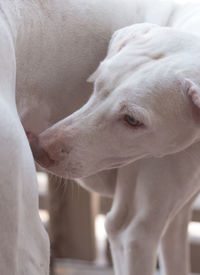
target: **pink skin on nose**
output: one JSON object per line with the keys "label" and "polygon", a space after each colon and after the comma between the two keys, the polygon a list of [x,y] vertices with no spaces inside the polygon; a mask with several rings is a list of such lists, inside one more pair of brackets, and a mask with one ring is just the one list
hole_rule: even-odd
{"label": "pink skin on nose", "polygon": [[37,137],[31,133],[30,132],[26,132],[26,134],[28,138],[30,145],[34,158],[38,164],[39,164],[45,168],[47,168],[54,165],[55,164],[55,160],[53,160],[49,157],[48,153],[44,150],[40,144],[38,137]]}

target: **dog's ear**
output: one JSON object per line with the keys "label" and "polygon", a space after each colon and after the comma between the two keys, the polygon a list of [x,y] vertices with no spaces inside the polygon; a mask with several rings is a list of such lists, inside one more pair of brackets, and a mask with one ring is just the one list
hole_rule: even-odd
{"label": "dog's ear", "polygon": [[109,46],[107,56],[111,57],[118,53],[131,42],[139,43],[146,42],[146,35],[154,29],[160,29],[160,26],[155,24],[147,23],[138,23],[140,24],[135,24],[121,29],[116,31],[113,35],[109,44]]}
{"label": "dog's ear", "polygon": [[190,108],[190,113],[192,117],[197,123],[199,126],[200,124],[200,87],[192,81],[189,79],[184,79],[184,81],[182,82],[184,93],[189,100]]}
{"label": "dog's ear", "polygon": [[[137,41],[141,43],[141,38],[145,43],[145,37],[151,30],[156,28],[160,28],[160,26],[155,24],[147,23],[139,23],[141,24],[136,24],[126,27],[123,28],[114,32],[111,39],[109,43],[107,54],[105,60],[111,58],[117,54],[131,42],[134,41],[137,43]],[[96,80],[100,73],[103,66],[104,60],[99,66],[95,72],[87,79],[87,82],[92,83]]]}
{"label": "dog's ear", "polygon": [[186,94],[190,98],[192,103],[197,107],[199,108],[199,112],[200,110],[200,87],[192,81],[190,79],[186,79],[185,78],[184,83]]}

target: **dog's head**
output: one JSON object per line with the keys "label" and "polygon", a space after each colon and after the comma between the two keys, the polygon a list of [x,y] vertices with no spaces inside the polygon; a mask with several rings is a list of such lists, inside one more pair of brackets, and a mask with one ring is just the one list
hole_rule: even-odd
{"label": "dog's head", "polygon": [[73,114],[42,133],[32,144],[33,150],[36,160],[55,174],[69,178],[85,177],[102,170],[120,167],[144,157],[160,157],[183,150],[195,142],[200,138],[200,79],[200,40],[192,35],[171,29],[150,24],[139,24],[119,30],[115,33],[110,43],[107,56],[93,75],[88,80],[94,82],[94,91],[86,105]]}

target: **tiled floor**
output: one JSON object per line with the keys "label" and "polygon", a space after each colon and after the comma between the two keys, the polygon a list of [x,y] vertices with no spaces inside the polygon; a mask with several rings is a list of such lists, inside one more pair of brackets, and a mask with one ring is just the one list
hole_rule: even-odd
{"label": "tiled floor", "polygon": [[[114,274],[111,268],[104,268],[96,267],[92,265],[89,265],[78,263],[75,264],[67,261],[58,261],[57,263],[56,261],[54,268],[55,272],[54,275],[114,275]],[[159,273],[156,273],[156,275],[159,275]]]}
{"label": "tiled floor", "polygon": [[54,267],[55,273],[54,275],[114,275],[111,269],[107,268],[94,267],[93,265],[89,266],[91,265],[76,264],[76,265],[69,263],[56,263]]}
{"label": "tiled floor", "polygon": [[93,265],[78,263],[75,264],[71,262],[61,261],[57,261],[54,266],[54,270],[55,274],[52,275],[113,275],[112,269],[111,268],[107,268],[101,267],[103,268],[97,267],[96,267]]}
{"label": "tiled floor", "polygon": [[[69,261],[57,261],[54,266],[54,269],[55,271],[53,275],[114,275],[113,270],[112,272],[111,268],[104,268],[96,267],[93,265],[78,263],[76,261],[76,263]],[[158,273],[157,271],[155,275],[159,275],[159,271]],[[200,275],[200,274],[190,274],[193,275]]]}

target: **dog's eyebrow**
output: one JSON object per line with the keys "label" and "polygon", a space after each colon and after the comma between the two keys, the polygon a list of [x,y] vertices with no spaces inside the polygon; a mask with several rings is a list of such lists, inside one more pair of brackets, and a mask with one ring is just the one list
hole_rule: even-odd
{"label": "dog's eyebrow", "polygon": [[119,112],[122,113],[122,112],[125,113],[125,112],[130,114],[134,116],[134,117],[140,121],[141,121],[146,125],[152,126],[151,125],[151,116],[149,111],[142,107],[133,103],[132,105],[130,102],[123,101],[125,102],[121,102],[119,109]]}
{"label": "dog's eyebrow", "polygon": [[140,107],[134,104],[130,104],[129,102],[124,102],[120,104],[120,107],[119,112],[122,113],[127,113],[131,114],[139,119],[140,115],[140,112],[137,111]]}
{"label": "dog's eyebrow", "polygon": [[105,84],[105,80],[102,78],[100,78],[100,79],[96,81],[95,86],[97,91],[101,90],[104,86]]}
{"label": "dog's eyebrow", "polygon": [[121,102],[119,110],[119,112],[127,111],[128,109],[127,105],[129,104],[126,102]]}

